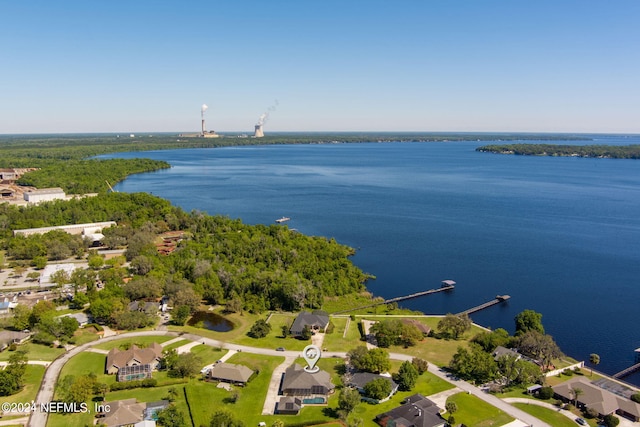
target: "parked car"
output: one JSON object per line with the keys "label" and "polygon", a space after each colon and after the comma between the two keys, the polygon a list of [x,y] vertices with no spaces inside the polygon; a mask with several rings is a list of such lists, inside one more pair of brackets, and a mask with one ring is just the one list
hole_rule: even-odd
{"label": "parked car", "polygon": [[579,424],[585,426],[583,425],[587,425],[587,422],[582,418],[576,418],[575,422],[576,421]]}
{"label": "parked car", "polygon": [[280,347],[276,348],[276,351],[285,351],[285,348],[283,347]]}

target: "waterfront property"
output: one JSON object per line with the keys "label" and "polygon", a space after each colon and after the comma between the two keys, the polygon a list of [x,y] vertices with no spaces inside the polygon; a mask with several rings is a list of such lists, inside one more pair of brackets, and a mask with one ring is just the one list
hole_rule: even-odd
{"label": "waterfront property", "polygon": [[499,346],[495,348],[495,349],[492,353],[492,355],[496,361],[501,357],[504,356],[513,357],[517,360],[519,360],[522,356],[522,355],[515,351],[504,347],[503,346]]}
{"label": "waterfront property", "polygon": [[[600,416],[616,413],[634,421],[640,421],[640,404],[634,402],[628,399],[616,395],[593,384],[584,377],[575,378],[553,387],[555,397],[565,402],[575,402],[576,406],[582,409],[589,408],[597,411]],[[582,390],[576,394],[575,390]]]}
{"label": "waterfront property", "polygon": [[407,398],[402,405],[395,408],[389,411],[376,416],[375,421],[380,425],[384,427],[398,426],[415,427],[444,427],[446,424],[445,420],[440,416],[440,409],[434,402],[419,394],[415,394]]}
{"label": "waterfront property", "polygon": [[319,311],[310,312],[306,311],[302,311],[295,319],[290,329],[291,336],[301,336],[305,327],[308,327],[311,331],[320,332],[325,332],[326,329],[329,323],[329,317],[326,313]]}

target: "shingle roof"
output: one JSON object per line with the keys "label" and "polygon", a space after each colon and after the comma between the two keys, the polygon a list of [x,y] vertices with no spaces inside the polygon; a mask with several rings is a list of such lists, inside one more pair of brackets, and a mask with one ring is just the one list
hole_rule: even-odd
{"label": "shingle roof", "polygon": [[327,390],[331,390],[335,387],[331,382],[330,374],[323,370],[313,373],[307,373],[299,364],[295,364],[286,369],[282,385],[282,390],[295,389],[310,389],[314,386],[324,386]]}
{"label": "shingle roof", "polygon": [[124,351],[114,348],[107,353],[106,365],[107,369],[113,366],[120,368],[127,365],[135,360],[139,364],[147,364],[151,363],[155,360],[161,358],[162,354],[162,348],[159,343],[154,342],[148,347],[144,348],[140,348],[134,344],[129,349]]}
{"label": "shingle roof", "polygon": [[210,378],[226,381],[246,383],[254,373],[251,369],[243,365],[232,364],[228,363],[220,363],[215,365],[214,365],[210,372]]}
{"label": "shingle roof", "polygon": [[439,409],[436,404],[432,401],[419,394],[415,394],[407,398],[404,404],[385,413],[376,416],[376,421],[382,425],[391,425],[390,422],[393,421],[393,425],[397,427],[435,427],[444,426],[445,422],[443,418],[439,415]]}
{"label": "shingle roof", "polygon": [[604,415],[610,414],[614,412],[619,408],[631,414],[640,416],[640,406],[636,403],[618,396],[593,384],[584,378],[575,378],[553,387],[555,393],[568,400],[574,400],[575,396],[572,391],[577,388],[581,389],[582,393],[578,395],[578,401],[590,408],[596,410],[599,414]]}
{"label": "shingle roof", "polygon": [[349,384],[354,386],[360,389],[363,389],[365,385],[373,380],[377,379],[382,378],[389,381],[392,387],[392,390],[397,389],[398,385],[391,377],[370,373],[364,372],[360,372],[352,375],[351,380],[350,378]]}
{"label": "shingle roof", "polygon": [[312,313],[307,311],[301,311],[296,318],[293,323],[290,329],[291,333],[301,333],[305,326],[316,327],[324,330],[329,322],[329,316],[323,313],[316,312]]}

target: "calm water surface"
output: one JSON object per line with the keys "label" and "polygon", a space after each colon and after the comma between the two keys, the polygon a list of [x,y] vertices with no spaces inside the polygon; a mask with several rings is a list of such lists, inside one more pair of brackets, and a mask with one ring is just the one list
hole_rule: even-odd
{"label": "calm water surface", "polygon": [[[494,298],[499,293],[513,296],[509,302],[472,315],[475,322],[494,328],[501,327],[513,332],[513,316],[527,308],[542,312],[545,328],[570,356],[587,360],[591,352],[601,354],[600,369],[611,374],[633,364],[633,349],[640,347],[640,327],[638,321],[640,289],[640,160],[620,160],[509,156],[475,152],[478,142],[448,143],[379,143],[241,147],[179,150],[120,154],[112,157],[147,157],[169,161],[172,169],[130,177],[115,188],[122,192],[146,191],[168,199],[187,210],[193,209],[242,218],[244,222],[269,224],[284,215],[292,218],[288,225],[306,234],[327,236],[359,249],[353,260],[361,269],[378,277],[367,285],[377,296],[392,297],[439,286],[443,279],[454,279],[458,284],[454,292],[405,302],[407,307],[429,313],[458,312]],[[640,138],[603,137],[594,143],[640,143]],[[640,384],[640,374],[627,379]]]}

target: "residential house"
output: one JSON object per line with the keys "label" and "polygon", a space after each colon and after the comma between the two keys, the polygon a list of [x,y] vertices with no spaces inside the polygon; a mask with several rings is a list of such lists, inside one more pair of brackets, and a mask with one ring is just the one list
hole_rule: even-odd
{"label": "residential house", "polygon": [[25,342],[33,335],[29,331],[25,332],[11,331],[4,330],[0,332],[0,351],[6,349],[9,345],[14,344],[21,344]]}
{"label": "residential house", "polygon": [[79,312],[81,313],[68,314],[60,316],[58,316],[59,318],[63,317],[67,317],[74,318],[78,323],[79,327],[83,327],[92,322],[93,320],[89,315],[83,312]]}
{"label": "residential house", "polygon": [[301,336],[305,327],[308,326],[312,331],[319,332],[325,332],[326,329],[329,323],[329,317],[327,313],[320,311],[309,312],[307,311],[302,311],[295,319],[290,329],[291,336]]}
{"label": "residential house", "polygon": [[405,318],[400,321],[404,324],[414,326],[424,335],[422,336],[428,336],[431,331],[431,328],[415,319],[407,319]]}
{"label": "residential house", "polygon": [[212,367],[208,375],[208,379],[239,385],[245,385],[255,372],[243,365],[226,363],[218,363]]}
{"label": "residential house", "polygon": [[440,409],[434,402],[419,394],[415,394],[407,398],[402,405],[382,414],[376,416],[375,421],[380,425],[384,427],[444,427],[446,424],[445,420],[440,416]]}
{"label": "residential house", "polygon": [[142,426],[149,425],[149,422],[153,421],[158,411],[165,408],[169,405],[169,401],[162,401],[147,403],[142,402],[138,403],[136,398],[130,398],[130,399],[108,402],[101,405],[106,410],[96,415],[98,423],[106,425],[108,427],[117,427]]}
{"label": "residential house", "polygon": [[160,308],[160,304],[156,302],[144,301],[134,301],[130,303],[129,302],[128,307],[129,311],[138,311],[143,312],[147,314],[156,314]]}
{"label": "residential house", "polygon": [[[323,398],[325,403],[328,395],[334,390],[334,386],[331,382],[330,374],[322,370],[312,373],[305,371],[299,364],[295,364],[286,369],[282,382],[281,389],[282,394],[286,396],[302,397],[304,402],[305,398]],[[322,403],[318,400],[315,400],[314,403]]]}
{"label": "residential house", "polygon": [[372,381],[377,379],[382,378],[386,380],[390,383],[391,387],[391,391],[388,396],[380,400],[376,399],[370,399],[376,401],[373,403],[378,403],[386,401],[398,391],[399,386],[390,376],[386,376],[382,375],[365,372],[359,372],[350,376],[350,377],[347,381],[347,385],[356,388],[361,394],[365,394],[364,389],[367,384]]}
{"label": "residential house", "polygon": [[506,348],[502,346],[498,346],[492,353],[492,355],[496,361],[502,356],[515,357],[516,360],[519,360],[522,356],[517,352],[513,350]]}
{"label": "residential house", "polygon": [[301,399],[296,397],[290,396],[284,396],[279,399],[277,404],[276,413],[286,415],[297,415],[300,411],[303,406]]}
{"label": "residential house", "polygon": [[576,403],[576,398],[574,390],[579,389],[582,391],[578,393],[576,406],[582,409],[586,408],[590,408],[598,412],[600,416],[616,413],[634,421],[640,421],[640,404],[634,402],[597,386],[586,379],[582,377],[577,377],[553,387],[555,397],[565,402]]}
{"label": "residential house", "polygon": [[137,380],[147,378],[151,378],[151,372],[158,369],[162,355],[162,348],[159,344],[154,342],[149,347],[143,348],[133,345],[127,350],[121,350],[114,348],[107,354],[105,370],[107,374],[117,374],[117,381],[124,381]]}

